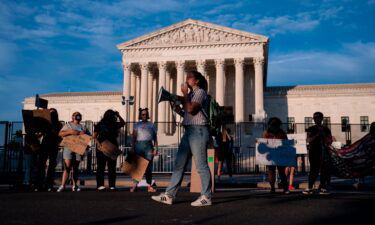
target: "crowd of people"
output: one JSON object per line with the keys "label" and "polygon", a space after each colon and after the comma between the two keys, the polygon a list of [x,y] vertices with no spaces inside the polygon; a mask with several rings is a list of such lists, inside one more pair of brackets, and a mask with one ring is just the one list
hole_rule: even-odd
{"label": "crowd of people", "polygon": [[[182,125],[185,131],[178,148],[174,169],[169,185],[163,193],[151,197],[155,201],[166,204],[172,204],[181,185],[186,167],[190,159],[194,160],[201,182],[201,196],[190,204],[194,206],[208,206],[212,204],[212,181],[207,159],[207,148],[211,139],[208,127],[209,121],[205,112],[205,102],[207,98],[207,82],[204,76],[196,71],[189,71],[186,77],[186,82],[181,85],[182,96],[178,96],[178,100],[182,105],[172,105],[174,111],[183,116]],[[99,123],[95,125],[93,135],[81,124],[82,116],[79,112],[73,113],[71,121],[62,126],[56,109],[50,109],[52,124],[51,128],[43,133],[26,134],[26,146],[25,150],[26,168],[24,183],[28,185],[32,184],[33,190],[38,191],[42,190],[53,191],[55,176],[56,163],[60,141],[64,138],[71,135],[91,135],[95,142],[99,144],[108,141],[118,148],[117,138],[120,128],[124,126],[125,122],[118,112],[111,110],[107,110]],[[332,142],[331,131],[322,124],[323,115],[320,111],[313,114],[315,125],[307,129],[308,156],[310,163],[310,171],[308,179],[308,187],[302,194],[312,194],[314,185],[320,174],[319,194],[329,194],[328,188],[330,181],[330,160],[328,149]],[[139,109],[139,120],[134,126],[131,144],[131,152],[143,157],[149,161],[145,174],[148,192],[157,192],[152,183],[152,160],[158,153],[158,144],[156,127],[150,120],[148,108]],[[215,137],[216,160],[218,167],[216,172],[220,183],[224,162],[231,182],[233,182],[232,174],[233,156],[233,139],[230,129],[224,125]],[[64,146],[63,151],[63,172],[60,185],[56,191],[61,192],[66,190],[66,185],[69,175],[72,181],[72,190],[77,192],[81,190],[78,183],[78,169],[83,156]],[[116,190],[116,160],[103,153],[97,146],[96,151],[97,166],[96,177],[98,191],[103,191],[107,189],[104,184],[105,169],[107,165],[109,190]],[[276,189],[276,169],[280,179],[283,193],[287,194],[294,189],[293,180],[295,168],[282,166],[267,166],[268,178],[270,185],[270,190],[273,194]],[[281,128],[282,122],[278,117],[268,119],[267,128],[261,138],[287,140],[286,132]],[[137,191],[138,181],[134,180],[133,184],[130,188],[131,192]],[[35,143],[40,143],[35,151]],[[374,130],[375,124],[372,124],[371,129]]]}

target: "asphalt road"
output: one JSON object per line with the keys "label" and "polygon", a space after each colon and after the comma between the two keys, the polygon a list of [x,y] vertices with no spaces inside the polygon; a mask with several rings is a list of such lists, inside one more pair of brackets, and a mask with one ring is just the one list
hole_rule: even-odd
{"label": "asphalt road", "polygon": [[254,189],[240,189],[238,190],[228,190],[215,193],[213,200],[214,205],[210,207],[196,208],[190,206],[190,202],[196,199],[197,194],[192,194],[184,190],[180,191],[174,205],[170,206],[155,202],[150,199],[151,194],[143,191],[132,193],[125,191],[99,193],[93,190],[83,191],[78,193],[68,192],[61,193],[33,192],[26,193],[4,190],[0,192],[0,224],[91,224],[263,224],[267,225],[294,224],[302,225],[325,224],[352,224],[375,224],[375,192],[335,192],[328,196],[305,196],[300,193],[293,193],[289,195],[275,194],[270,194],[266,191]]}

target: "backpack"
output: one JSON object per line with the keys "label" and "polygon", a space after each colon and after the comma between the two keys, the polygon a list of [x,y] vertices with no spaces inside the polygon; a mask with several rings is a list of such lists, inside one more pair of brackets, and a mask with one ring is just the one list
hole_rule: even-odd
{"label": "backpack", "polygon": [[207,95],[204,106],[202,109],[203,114],[204,114],[208,121],[209,127],[210,136],[217,136],[220,132],[221,127],[223,123],[223,121],[224,111],[213,97],[209,95]]}

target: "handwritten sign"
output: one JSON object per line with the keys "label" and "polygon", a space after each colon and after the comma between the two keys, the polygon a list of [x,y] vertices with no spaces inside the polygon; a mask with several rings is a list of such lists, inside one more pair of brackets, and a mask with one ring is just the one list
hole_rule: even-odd
{"label": "handwritten sign", "polygon": [[113,160],[116,160],[119,154],[120,155],[122,153],[118,148],[118,147],[109,141],[107,140],[106,140],[102,142],[101,143],[97,142],[97,149],[102,152],[104,152],[102,153]]}
{"label": "handwritten sign", "polygon": [[71,150],[71,151],[79,154],[82,155],[84,154],[88,145],[90,144],[91,138],[89,135],[84,134],[82,135],[71,135],[64,137],[61,143],[61,145]]}
{"label": "handwritten sign", "polygon": [[296,149],[296,153],[299,154],[307,154],[307,150],[306,133],[301,133],[297,134],[289,134],[287,135],[289,140],[294,140],[295,147]]}
{"label": "handwritten sign", "polygon": [[294,140],[290,140],[270,139],[258,138],[256,144],[256,164],[260,165],[279,166],[296,166],[296,149],[294,145]]}
{"label": "handwritten sign", "polygon": [[125,161],[122,166],[122,171],[126,174],[133,178],[135,180],[139,182],[141,181],[149,163],[149,161],[142,157],[135,154],[128,154],[128,155]]}

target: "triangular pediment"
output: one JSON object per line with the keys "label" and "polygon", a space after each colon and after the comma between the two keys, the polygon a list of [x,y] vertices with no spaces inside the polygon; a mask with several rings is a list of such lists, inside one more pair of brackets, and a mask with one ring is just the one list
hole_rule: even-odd
{"label": "triangular pediment", "polygon": [[117,49],[128,49],[148,47],[155,47],[178,46],[190,45],[211,44],[241,43],[260,42],[268,42],[268,37],[248,32],[241,31],[230,28],[196,20],[189,19],[184,21],[140,37],[117,45]]}

